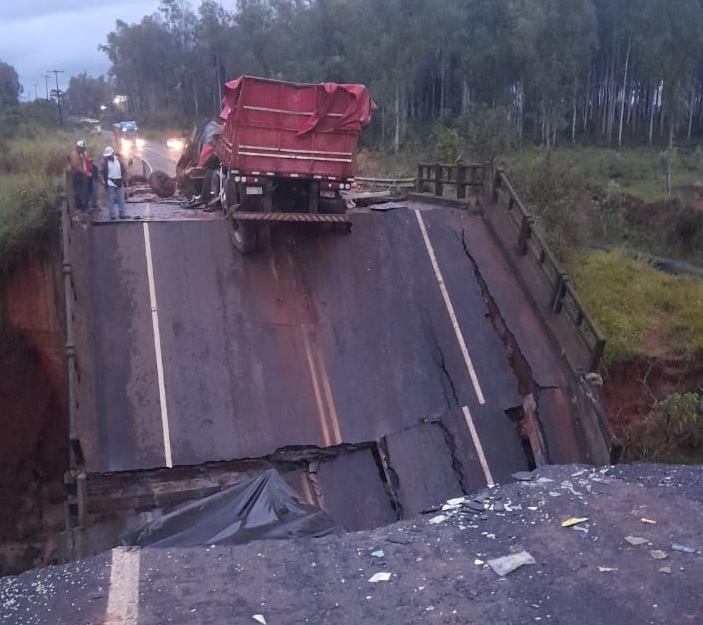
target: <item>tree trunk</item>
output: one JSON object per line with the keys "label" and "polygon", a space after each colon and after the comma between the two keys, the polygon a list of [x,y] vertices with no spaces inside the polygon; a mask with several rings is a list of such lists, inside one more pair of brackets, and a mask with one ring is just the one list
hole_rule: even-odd
{"label": "tree trunk", "polygon": [[393,149],[396,154],[399,150],[400,136],[400,98],[399,87],[396,83],[394,108],[395,118],[394,132]]}
{"label": "tree trunk", "polygon": [[672,171],[673,149],[674,125],[674,117],[672,114],[669,124],[669,129],[668,152],[666,162],[666,172],[665,189],[667,198],[671,198],[671,179]]}
{"label": "tree trunk", "polygon": [[628,42],[626,56],[624,73],[622,91],[622,97],[620,115],[618,139],[618,146],[621,147],[622,143],[623,128],[625,112],[625,104],[627,96],[627,84],[629,63],[630,59],[631,43],[631,38],[628,38]]}
{"label": "tree trunk", "polygon": [[574,81],[572,97],[572,116],[571,133],[572,143],[575,144],[576,142],[576,136],[577,114],[577,81],[575,77]]}
{"label": "tree trunk", "polygon": [[688,129],[687,138],[689,142],[691,141],[693,121],[694,114],[695,100],[695,80],[691,85],[690,93],[689,108],[689,112]]}
{"label": "tree trunk", "polygon": [[651,147],[653,143],[653,131],[655,111],[658,88],[654,88],[651,93],[649,126],[648,145]]}

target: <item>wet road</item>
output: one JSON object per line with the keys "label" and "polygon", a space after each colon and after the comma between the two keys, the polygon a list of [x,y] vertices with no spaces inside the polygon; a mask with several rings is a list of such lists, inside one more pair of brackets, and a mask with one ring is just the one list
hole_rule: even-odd
{"label": "wet road", "polygon": [[[92,306],[95,318],[101,320],[95,329],[99,457],[88,459],[95,471],[117,471],[264,456],[277,449],[294,446],[331,446],[384,439],[392,462],[405,465],[408,479],[423,481],[432,475],[421,467],[436,463],[440,477],[462,466],[460,481],[479,488],[487,479],[499,480],[527,465],[519,438],[505,411],[522,403],[502,345],[490,321],[472,263],[463,249],[462,229],[479,226],[480,217],[449,211],[399,209],[393,212],[354,214],[352,235],[285,229],[273,233],[271,249],[252,257],[242,258],[233,249],[224,223],[218,220],[110,224],[93,228]],[[491,472],[488,479],[468,424],[473,422]],[[445,284],[454,319],[441,292]]]}
{"label": "wet road", "polygon": [[151,140],[147,140],[144,147],[133,155],[142,160],[147,164],[147,172],[150,173],[156,170],[161,170],[172,176],[175,176],[176,170],[176,163],[180,153],[172,149],[168,148],[166,144]]}
{"label": "wet road", "polygon": [[[541,393],[541,417],[554,462],[587,462],[577,422],[564,404],[568,392],[559,361],[479,214],[411,203],[387,212],[362,210],[352,213],[353,233],[323,232],[310,225],[288,224],[273,231],[269,248],[247,258],[235,252],[221,215],[184,209],[173,203],[128,203],[127,211],[136,221],[109,222],[97,213],[89,230],[92,345],[95,414],[78,413],[88,473],[122,472],[282,455],[290,452],[312,454],[292,481],[299,493],[350,529],[373,527],[417,513],[441,500],[509,480],[511,472],[528,469],[533,460],[514,420],[527,392]],[[141,152],[149,168],[174,172],[176,154],[150,141]],[[516,345],[504,343],[506,325],[530,362],[531,372],[514,371]],[[319,449],[329,450],[321,461],[315,458]]]}

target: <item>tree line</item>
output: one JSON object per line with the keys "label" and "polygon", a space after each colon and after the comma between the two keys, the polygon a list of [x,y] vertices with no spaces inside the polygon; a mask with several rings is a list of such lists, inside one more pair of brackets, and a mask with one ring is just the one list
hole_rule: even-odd
{"label": "tree line", "polygon": [[169,116],[182,122],[218,114],[223,82],[244,73],[301,82],[357,82],[366,84],[379,107],[372,131],[381,144],[398,148],[421,137],[438,124],[462,126],[477,110],[499,110],[517,139],[549,146],[569,142],[588,142],[614,146],[628,144],[671,145],[675,139],[693,141],[703,134],[703,0],[237,0],[229,10],[216,0],[202,0],[195,10],[186,0],[161,0],[158,11],[133,25],[119,20],[100,48],[110,59],[109,84],[93,85],[89,77],[74,77],[65,96],[73,112],[96,116],[95,107],[107,88],[128,96],[129,112],[139,119]]}

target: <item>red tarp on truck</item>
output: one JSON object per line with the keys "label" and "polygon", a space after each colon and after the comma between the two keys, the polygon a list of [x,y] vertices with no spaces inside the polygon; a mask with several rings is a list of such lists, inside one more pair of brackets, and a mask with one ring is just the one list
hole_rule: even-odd
{"label": "red tarp on truck", "polygon": [[220,116],[225,122],[225,129],[218,150],[221,159],[231,169],[245,173],[258,172],[263,175],[270,174],[289,176],[318,176],[344,178],[353,177],[353,160],[360,128],[369,121],[371,113],[376,107],[363,85],[327,83],[321,84],[298,84],[247,76],[243,76],[225,84],[224,106]]}

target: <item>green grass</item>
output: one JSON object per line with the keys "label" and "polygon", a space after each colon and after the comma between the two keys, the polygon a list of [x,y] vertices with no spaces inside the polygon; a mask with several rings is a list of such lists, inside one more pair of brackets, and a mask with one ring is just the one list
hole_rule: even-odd
{"label": "green grass", "polygon": [[575,255],[568,264],[568,271],[585,306],[607,340],[603,365],[640,356],[667,355],[687,355],[703,349],[703,281],[692,277],[667,275],[656,270],[645,263],[628,258],[618,252],[589,251]]}
{"label": "green grass", "polygon": [[27,138],[7,141],[0,152],[0,270],[6,270],[28,253],[40,252],[48,247],[58,234],[59,204],[67,155],[75,139],[67,134],[43,135],[42,140]]}

